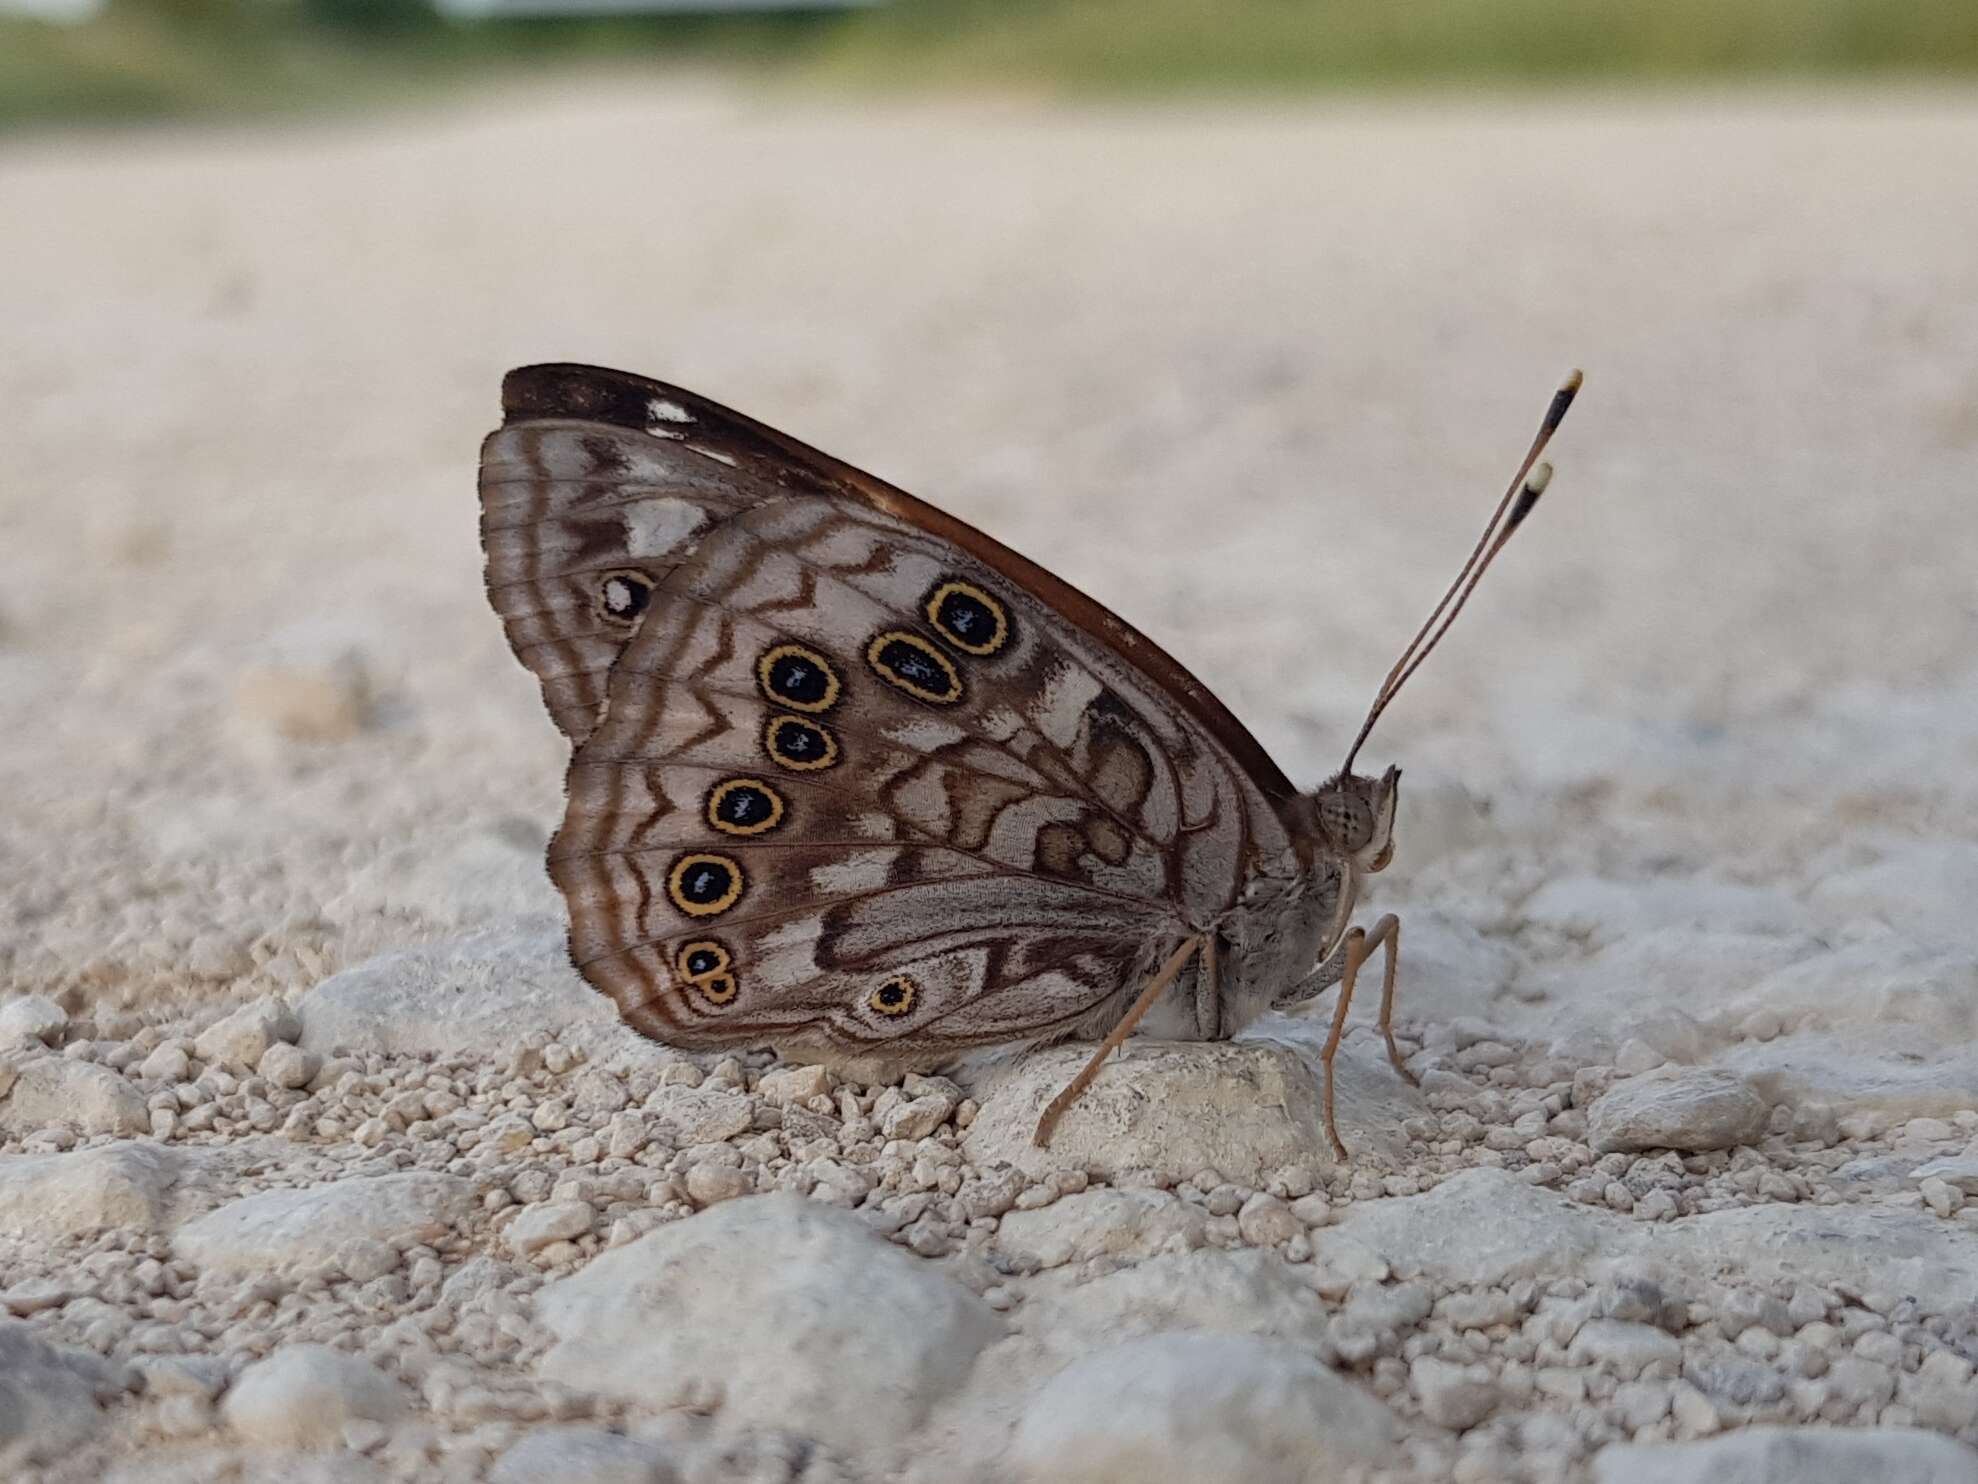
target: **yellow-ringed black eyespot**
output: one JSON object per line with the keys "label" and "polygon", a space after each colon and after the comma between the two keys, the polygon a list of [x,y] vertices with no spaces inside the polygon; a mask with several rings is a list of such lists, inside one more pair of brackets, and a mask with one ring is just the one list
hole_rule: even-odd
{"label": "yellow-ringed black eyespot", "polygon": [[705,815],[711,827],[726,834],[745,837],[766,833],[782,822],[786,807],[781,796],[765,782],[752,778],[730,778],[717,783],[706,798]]}
{"label": "yellow-ringed black eyespot", "polygon": [[621,569],[606,572],[598,583],[597,600],[600,613],[608,622],[629,623],[637,619],[647,607],[654,584],[650,575],[635,569]]}
{"label": "yellow-ringed black eyespot", "polygon": [[801,644],[786,643],[774,646],[764,653],[757,662],[757,677],[764,692],[770,699],[795,710],[810,713],[822,713],[835,704],[841,692],[841,684],[836,671],[824,656]]}
{"label": "yellow-ringed black eyespot", "polygon": [[901,1017],[911,1012],[917,1002],[919,990],[907,975],[894,975],[884,981],[872,991],[868,998],[869,1007],[878,1014],[891,1018]]}
{"label": "yellow-ringed black eyespot", "polygon": [[772,716],[765,726],[764,747],[771,760],[786,769],[803,772],[823,770],[835,765],[840,756],[837,741],[822,724],[792,716]]}
{"label": "yellow-ringed black eyespot", "polygon": [[723,1006],[733,1001],[738,993],[738,982],[732,973],[724,971],[690,981],[694,990],[715,1006]]}
{"label": "yellow-ringed black eyespot", "polygon": [[666,882],[669,899],[681,911],[693,917],[709,917],[725,912],[739,900],[744,890],[745,878],[740,865],[728,856],[705,853],[695,853],[680,856],[669,869]]}
{"label": "yellow-ringed black eyespot", "polygon": [[866,661],[883,680],[917,699],[933,705],[950,705],[960,700],[963,693],[962,681],[953,663],[929,641],[914,633],[903,630],[886,630],[874,637],[866,647]]}
{"label": "yellow-ringed black eyespot", "polygon": [[686,941],[678,950],[675,961],[676,967],[683,978],[691,982],[706,979],[729,969],[732,962],[730,953],[720,941],[711,939]]}
{"label": "yellow-ringed black eyespot", "polygon": [[956,578],[948,578],[936,585],[925,600],[924,611],[937,634],[954,647],[970,655],[982,657],[994,654],[1006,646],[1012,633],[1007,611],[1002,603],[978,586]]}
{"label": "yellow-ringed black eyespot", "polygon": [[716,939],[692,940],[682,945],[676,954],[675,965],[682,977],[691,988],[712,1004],[722,1006],[732,1001],[738,993],[738,983],[730,968],[732,961],[728,949]]}

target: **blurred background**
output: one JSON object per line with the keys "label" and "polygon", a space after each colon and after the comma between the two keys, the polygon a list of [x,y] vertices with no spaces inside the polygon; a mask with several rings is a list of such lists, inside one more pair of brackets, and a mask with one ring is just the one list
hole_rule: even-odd
{"label": "blurred background", "polygon": [[1978,68],[1978,15],[1966,0],[1669,0],[1650,6],[1620,0],[953,0],[223,0],[0,0],[0,121],[166,116],[374,102],[484,83],[536,67],[612,66],[644,72],[708,63],[780,79],[829,80],[881,87],[955,87],[1150,94],[1410,85],[1446,88],[1485,83],[1966,77]]}
{"label": "blurred background", "polygon": [[1055,567],[1168,645],[1232,705],[1298,780],[1329,773],[1387,664],[1455,569],[1562,373],[1583,364],[1587,390],[1557,443],[1554,493],[1364,756],[1409,768],[1398,859],[1381,904],[1429,903],[1475,930],[1554,874],[1764,883],[1814,902],[1826,877],[1909,843],[1978,837],[1978,176],[1978,7],[1965,0],[1138,0],[912,0],[769,11],[525,0],[0,0],[0,978],[87,1003],[297,989],[383,944],[559,905],[540,874],[565,754],[481,595],[473,470],[507,368],[539,359],[587,359],[681,382],[906,485]]}

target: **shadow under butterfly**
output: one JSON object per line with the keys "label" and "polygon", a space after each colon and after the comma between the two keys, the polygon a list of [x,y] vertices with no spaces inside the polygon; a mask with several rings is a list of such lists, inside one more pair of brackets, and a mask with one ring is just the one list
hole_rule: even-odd
{"label": "shadow under butterfly", "polygon": [[1337,1153],[1331,1068],[1361,968],[1384,948],[1379,1027],[1395,1070],[1413,1083],[1392,1031],[1399,921],[1350,925],[1362,880],[1390,862],[1400,769],[1363,777],[1352,766],[1375,722],[1439,641],[1545,488],[1551,471],[1539,458],[1581,384],[1570,375],[1467,562],[1384,680],[1339,772],[1312,791],[1296,789],[1238,720],[1178,662],[1100,604],[983,533],[875,477],[684,389],[605,368],[543,364],[512,371],[503,383],[503,424],[483,444],[479,479],[488,594],[518,658],[538,677],[550,716],[572,742],[565,818],[548,851],[548,870],[568,903],[572,962],[642,1034],[690,1050],[768,1043],[795,1055],[869,1055],[932,1068],[983,1048],[1104,1037],[1087,1065],[1041,1115],[1038,1143],[1136,1027],[1186,1039],[1225,1039],[1261,1014],[1340,989],[1322,1056],[1325,1128]]}

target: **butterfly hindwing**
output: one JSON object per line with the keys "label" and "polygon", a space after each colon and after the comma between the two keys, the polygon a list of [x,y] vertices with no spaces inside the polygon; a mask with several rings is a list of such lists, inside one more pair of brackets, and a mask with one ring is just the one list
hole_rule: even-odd
{"label": "butterfly hindwing", "polygon": [[[607,718],[573,760],[569,810],[551,865],[572,906],[574,957],[647,1030],[686,1045],[808,1032],[845,1046],[906,1038],[923,1051],[1061,1033],[1133,982],[1145,954],[1176,922],[1169,880],[1182,823],[1174,771],[1134,710],[1049,636],[1019,594],[942,543],[879,515],[809,499],[761,505],[722,527],[657,593],[646,624],[613,673]],[[681,954],[702,941],[722,964],[713,1000]],[[803,736],[825,739],[808,757],[789,750]]]}

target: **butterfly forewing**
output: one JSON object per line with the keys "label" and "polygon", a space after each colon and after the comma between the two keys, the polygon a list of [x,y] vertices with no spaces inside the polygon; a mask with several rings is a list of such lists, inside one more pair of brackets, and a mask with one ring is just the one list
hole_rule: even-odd
{"label": "butterfly forewing", "polygon": [[754,504],[798,489],[824,490],[831,483],[703,400],[674,388],[580,368],[551,366],[512,372],[503,389],[507,423],[484,442],[481,461],[482,534],[488,590],[518,658],[539,678],[551,716],[573,742],[581,742],[594,724],[609,669],[641,621],[651,591],[716,523]]}

